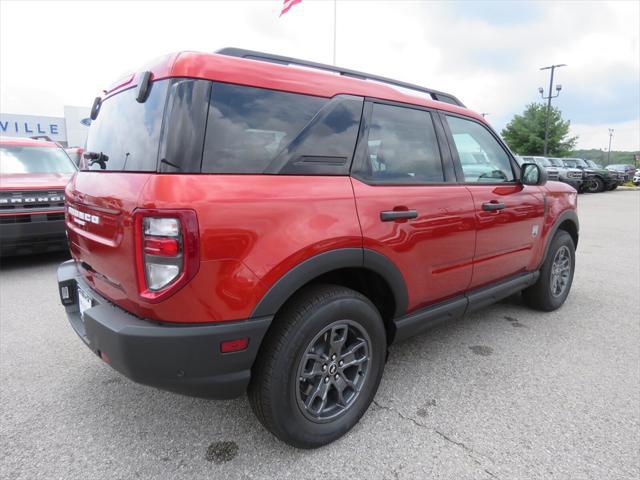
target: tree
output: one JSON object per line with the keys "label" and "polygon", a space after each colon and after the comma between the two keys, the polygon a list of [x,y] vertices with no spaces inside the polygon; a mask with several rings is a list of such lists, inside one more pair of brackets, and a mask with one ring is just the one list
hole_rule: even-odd
{"label": "tree", "polygon": [[[532,103],[527,106],[523,114],[515,116],[502,131],[502,137],[513,151],[525,155],[543,155],[545,130],[546,105],[538,103]],[[566,156],[574,147],[578,137],[569,137],[570,121],[562,119],[561,111],[555,107],[551,107],[549,117],[548,154],[552,156]]]}

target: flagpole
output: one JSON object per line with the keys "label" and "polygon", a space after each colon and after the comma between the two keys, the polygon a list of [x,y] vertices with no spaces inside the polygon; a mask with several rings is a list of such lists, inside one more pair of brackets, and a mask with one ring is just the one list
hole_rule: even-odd
{"label": "flagpole", "polygon": [[333,65],[336,66],[336,35],[337,13],[337,0],[334,0],[334,18],[333,39]]}

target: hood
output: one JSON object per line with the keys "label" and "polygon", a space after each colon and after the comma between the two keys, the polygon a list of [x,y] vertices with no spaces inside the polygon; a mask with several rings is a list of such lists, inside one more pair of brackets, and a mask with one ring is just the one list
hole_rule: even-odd
{"label": "hood", "polygon": [[21,173],[19,174],[0,174],[0,190],[31,190],[54,189],[64,189],[74,173]]}
{"label": "hood", "polygon": [[588,172],[602,174],[606,174],[611,173],[609,170],[596,168],[592,167],[586,167],[584,170]]}

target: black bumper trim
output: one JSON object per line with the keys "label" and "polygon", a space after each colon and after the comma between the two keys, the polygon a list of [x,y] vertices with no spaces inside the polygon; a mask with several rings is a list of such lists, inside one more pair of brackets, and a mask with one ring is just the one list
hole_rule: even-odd
{"label": "black bumper trim", "polygon": [[[105,354],[113,368],[136,382],[184,394],[209,398],[232,398],[242,395],[249,384],[252,366],[263,338],[274,317],[270,316],[248,320],[224,322],[209,324],[170,325],[142,319],[130,314],[111,303],[92,290],[79,274],[75,262],[71,260],[60,265],[58,269],[58,285],[72,288],[74,302],[65,307],[70,324],[79,336],[96,355]],[[245,337],[249,338],[248,348],[244,351],[229,353],[220,353],[220,342]],[[85,311],[83,320],[80,316],[76,291],[77,285],[93,298],[93,306]]]}
{"label": "black bumper trim", "polygon": [[0,251],[4,252],[43,250],[58,250],[67,248],[67,241],[64,220],[47,220],[47,214],[33,214],[29,222],[19,223],[8,223],[0,224]]}

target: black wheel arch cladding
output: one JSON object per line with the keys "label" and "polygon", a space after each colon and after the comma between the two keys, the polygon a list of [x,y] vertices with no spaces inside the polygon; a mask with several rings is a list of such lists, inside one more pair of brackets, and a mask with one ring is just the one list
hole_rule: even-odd
{"label": "black wheel arch cladding", "polygon": [[324,252],[309,258],[288,271],[273,284],[254,309],[250,318],[263,317],[267,311],[273,316],[292,295],[302,287],[324,274],[346,268],[361,268],[372,271],[382,277],[387,283],[393,295],[395,302],[395,316],[403,315],[407,311],[408,301],[408,295],[406,283],[401,272],[389,258],[378,252],[369,249],[355,248],[342,248]]}

